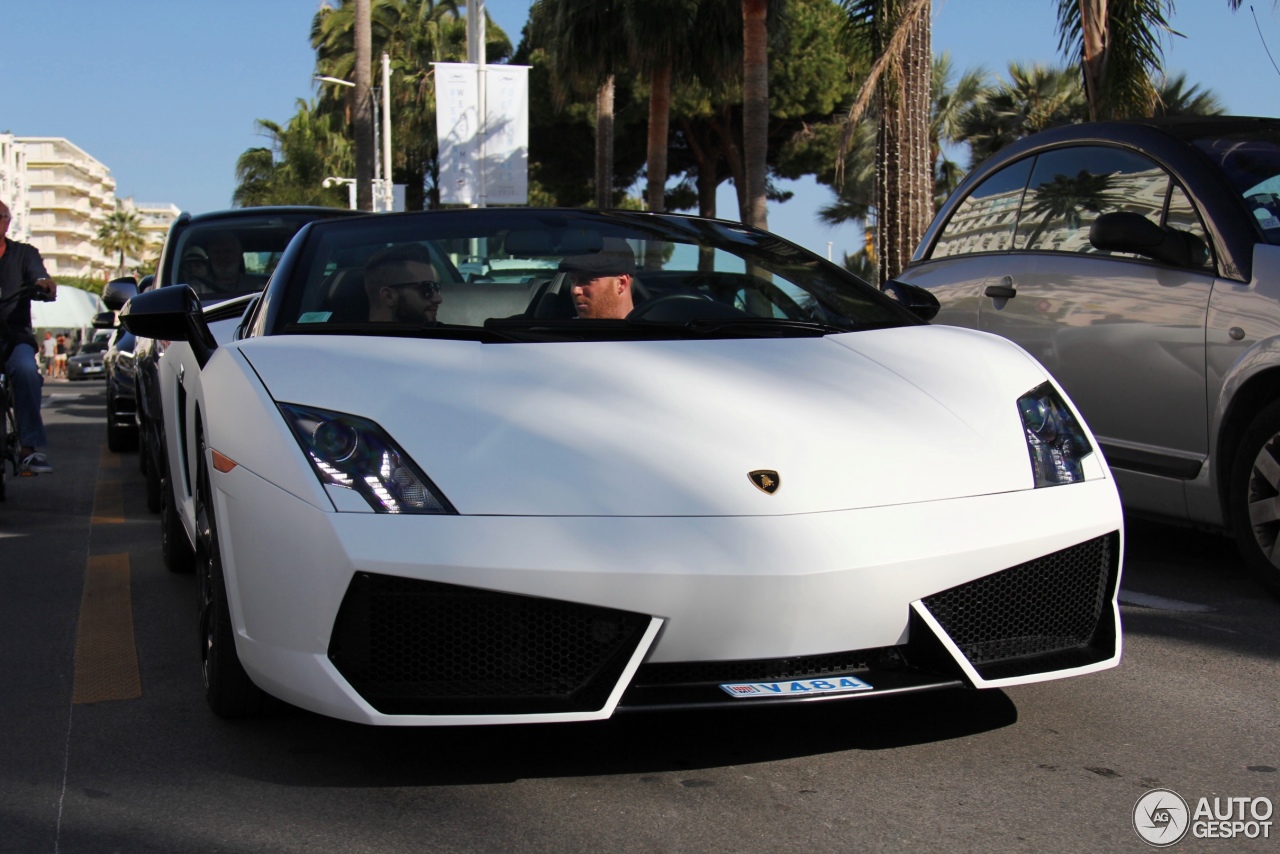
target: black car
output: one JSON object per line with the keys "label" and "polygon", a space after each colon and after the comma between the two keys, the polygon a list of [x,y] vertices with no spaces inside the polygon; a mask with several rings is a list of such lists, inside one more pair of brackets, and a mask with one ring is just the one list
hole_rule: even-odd
{"label": "black car", "polygon": [[[236,209],[195,215],[183,212],[171,225],[163,247],[152,287],[157,289],[180,284],[191,285],[211,319],[229,312],[237,318],[251,298],[263,289],[293,236],[306,224],[317,219],[352,216],[351,210],[319,207],[279,206]],[[160,407],[163,393],[174,394],[179,406],[183,399],[179,376],[161,378],[160,358],[171,342],[138,337],[134,349],[134,378],[140,464],[147,477],[147,502],[150,510],[162,512],[163,556],[169,569],[186,572],[191,566],[191,546],[173,511],[172,489],[166,489],[165,436]],[[131,293],[128,287],[107,288],[102,297],[109,308],[119,310]]]}
{"label": "black car", "polygon": [[103,357],[109,345],[107,340],[95,339],[86,342],[79,347],[76,352],[67,359],[66,378],[70,381],[102,378],[104,374]]}
{"label": "black car", "polygon": [[103,358],[107,387],[107,439],[109,449],[114,452],[133,450],[137,444],[136,404],[134,382],[135,373],[134,351],[136,339],[132,334],[120,327],[116,332]]}

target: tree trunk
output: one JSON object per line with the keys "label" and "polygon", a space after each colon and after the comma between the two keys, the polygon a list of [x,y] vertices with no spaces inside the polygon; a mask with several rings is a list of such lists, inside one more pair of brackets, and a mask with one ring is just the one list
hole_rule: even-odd
{"label": "tree trunk", "polygon": [[672,69],[669,63],[652,73],[649,107],[649,125],[647,163],[648,180],[647,191],[648,210],[662,213],[665,209],[665,188],[667,177],[669,126]]}
{"label": "tree trunk", "polygon": [[927,8],[911,23],[901,52],[881,85],[879,94],[880,124],[877,140],[877,194],[878,266],[881,283],[896,276],[908,262],[928,226],[933,214],[929,124],[931,71],[930,15]]}
{"label": "tree trunk", "polygon": [[355,38],[354,94],[355,100],[353,116],[357,190],[357,208],[363,211],[373,211],[374,144],[373,121],[373,103],[371,89],[371,33],[370,0],[355,0],[354,34]]}
{"label": "tree trunk", "polygon": [[744,35],[743,102],[743,185],[739,192],[741,203],[741,220],[748,225],[767,230],[766,183],[769,109],[768,98],[768,74],[766,17],[768,0],[742,0]]}
{"label": "tree trunk", "polygon": [[614,116],[614,75],[609,75],[597,90],[596,113],[595,170],[596,185],[595,190],[595,206],[601,210],[613,207],[613,138]]}
{"label": "tree trunk", "polygon": [[1109,42],[1109,21],[1108,0],[1079,0],[1081,13],[1082,51],[1082,71],[1090,121],[1110,117],[1102,99],[1103,85]]}

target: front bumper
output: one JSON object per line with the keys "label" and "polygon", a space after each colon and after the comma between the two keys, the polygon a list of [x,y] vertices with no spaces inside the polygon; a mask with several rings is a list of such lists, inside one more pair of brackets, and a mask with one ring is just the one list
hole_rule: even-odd
{"label": "front bumper", "polygon": [[627,710],[772,702],[729,696],[718,684],[855,674],[874,690],[822,698],[864,696],[961,684],[996,687],[1074,675],[1115,666],[1121,649],[1117,600],[1122,547],[1120,505],[1109,478],[1068,486],[915,505],[787,516],[681,518],[401,516],[322,512],[239,467],[214,478],[225,577],[241,661],[257,685],[290,703],[341,719],[397,726],[594,720]]}

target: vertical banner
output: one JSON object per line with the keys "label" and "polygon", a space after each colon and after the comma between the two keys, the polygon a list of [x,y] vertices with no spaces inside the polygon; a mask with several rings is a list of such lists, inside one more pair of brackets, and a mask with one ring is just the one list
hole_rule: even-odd
{"label": "vertical banner", "polygon": [[469,63],[435,63],[437,106],[437,139],[439,150],[439,190],[441,204],[472,204],[480,201],[479,170],[480,139],[477,65]]}
{"label": "vertical banner", "polygon": [[523,205],[528,203],[528,66],[488,65],[484,70],[486,120],[483,130],[482,160],[484,197],[485,204]]}

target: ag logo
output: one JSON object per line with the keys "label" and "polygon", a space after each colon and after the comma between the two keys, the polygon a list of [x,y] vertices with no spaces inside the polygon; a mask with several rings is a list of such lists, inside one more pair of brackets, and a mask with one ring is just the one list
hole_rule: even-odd
{"label": "ag logo", "polygon": [[759,489],[768,494],[772,494],[776,492],[780,486],[780,476],[776,471],[770,470],[757,470],[749,473],[749,477],[752,483]]}
{"label": "ag logo", "polygon": [[1186,835],[1189,825],[1189,812],[1185,800],[1174,791],[1167,789],[1154,789],[1143,795],[1135,805],[1132,819],[1135,830],[1144,841],[1156,847],[1168,847],[1178,842]]}

